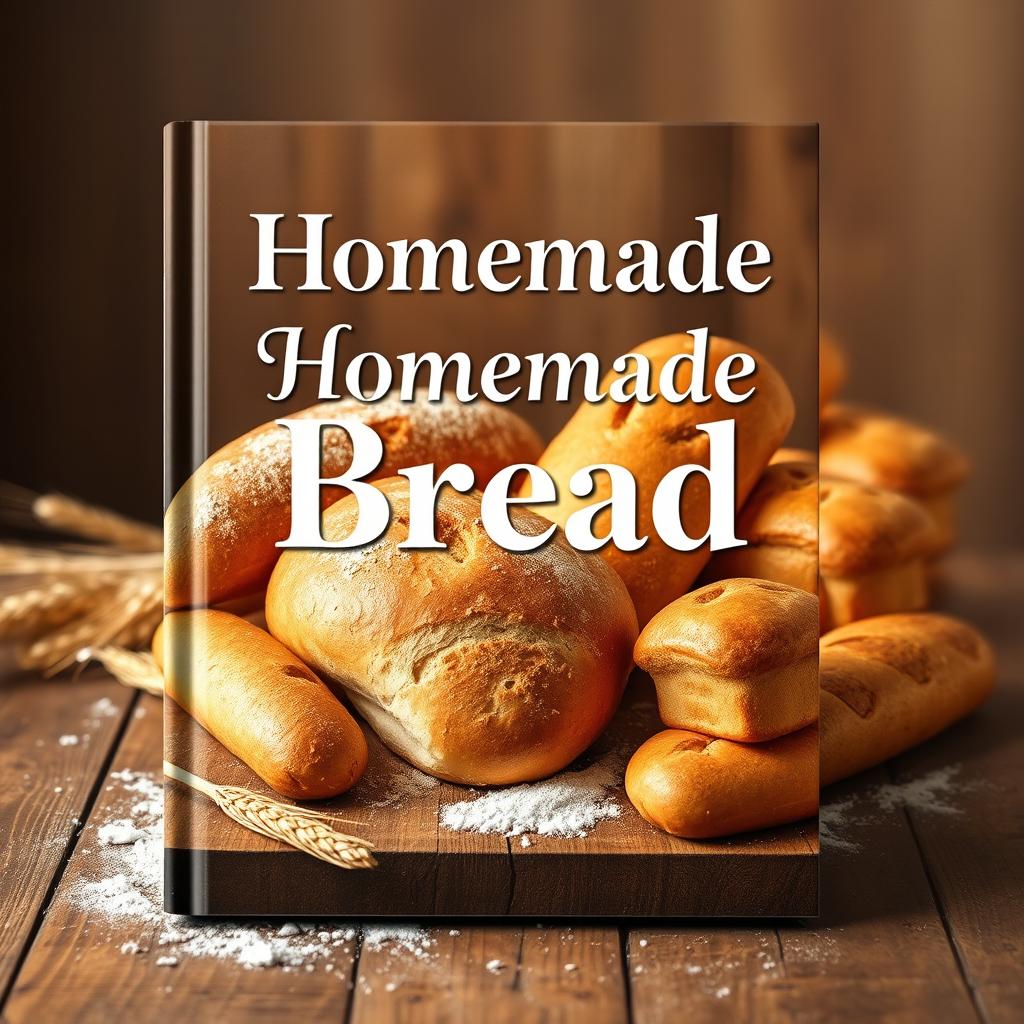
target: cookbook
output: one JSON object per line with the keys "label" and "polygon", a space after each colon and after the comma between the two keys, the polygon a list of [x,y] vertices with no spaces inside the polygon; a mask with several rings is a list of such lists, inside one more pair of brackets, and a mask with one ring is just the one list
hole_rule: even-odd
{"label": "cookbook", "polygon": [[349,124],[188,122],[165,129],[165,616],[152,647],[164,678],[165,908],[175,914],[243,916],[806,916],[818,912],[818,430],[817,127],[811,126],[604,124]]}

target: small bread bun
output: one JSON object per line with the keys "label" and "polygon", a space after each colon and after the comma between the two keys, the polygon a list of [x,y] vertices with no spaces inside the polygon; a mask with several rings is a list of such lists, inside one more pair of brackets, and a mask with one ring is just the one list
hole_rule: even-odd
{"label": "small bread bun", "polygon": [[707,582],[737,577],[759,578],[785,584],[816,594],[818,570],[818,479],[816,465],[810,461],[770,464],[741,510],[736,523],[736,536],[748,542],[743,546],[714,552],[702,579]]}
{"label": "small bread bun", "polygon": [[[616,710],[631,666],[637,618],[624,585],[602,558],[573,550],[560,532],[536,551],[518,554],[504,550],[489,537],[480,522],[480,495],[441,491],[436,508],[437,535],[447,549],[417,550],[398,547],[407,539],[410,509],[407,479],[395,478],[377,483],[393,508],[390,527],[377,542],[356,550],[287,550],[276,565],[267,591],[267,620],[272,633],[322,674],[343,687],[358,710],[392,749],[430,775],[470,785],[510,784],[541,778],[564,768],[600,735]],[[349,497],[332,506],[323,516],[324,537],[338,541],[351,533],[359,511],[355,497]],[[518,532],[535,536],[551,528],[551,523],[528,510],[512,508],[511,519]]]}
{"label": "small bread bun", "polygon": [[630,801],[647,821],[668,833],[694,839],[712,838],[780,825],[814,815],[818,807],[818,727],[813,726],[764,744],[746,745],[693,732],[671,729],[658,733],[642,745],[631,758],[626,771],[625,788]]}
{"label": "small bread bun", "polygon": [[954,493],[968,473],[968,461],[956,446],[931,431],[899,418],[848,405],[834,405],[825,410],[821,423],[820,446],[820,466],[822,475],[851,480],[895,491],[918,500],[927,510],[935,523],[933,555],[948,549],[955,541]]}
{"label": "small bread bun", "polygon": [[[275,543],[288,535],[291,515],[291,456],[289,431],[272,421],[255,428],[211,455],[176,494],[165,514],[165,604],[171,608],[217,604],[264,589],[280,552]],[[376,430],[385,447],[383,461],[370,479],[383,479],[411,466],[432,463],[440,469],[462,462],[474,469],[477,486],[482,488],[498,470],[516,463],[535,463],[544,445],[533,429],[511,411],[485,402],[459,404],[448,395],[443,402],[428,402],[424,393],[417,393],[416,402],[402,402],[392,397],[370,405],[351,399],[322,403],[292,414],[288,418],[333,420],[355,418]],[[322,476],[329,477],[343,473],[351,464],[352,452],[348,435],[335,427],[323,430]],[[320,502],[325,508],[349,492],[341,487],[323,487]]]}
{"label": "small bread bun", "polygon": [[796,588],[756,579],[727,579],[688,593],[657,614],[641,633],[633,653],[637,664],[655,679],[660,717],[666,725],[749,743],[763,742],[804,727],[816,720],[818,713],[817,649],[818,613],[816,597]]}
{"label": "small bread bun", "polygon": [[[564,527],[574,512],[610,497],[612,487],[606,474],[597,474],[594,494],[582,499],[571,494],[568,482],[578,470],[597,464],[615,464],[627,468],[636,480],[638,496],[637,532],[650,538],[641,549],[624,552],[609,542],[600,552],[625,583],[634,602],[641,625],[691,586],[711,556],[708,543],[688,553],[671,548],[659,535],[653,523],[652,501],[656,488],[670,470],[685,465],[709,466],[710,444],[707,434],[696,429],[698,424],[728,419],[735,421],[735,485],[737,505],[747,497],[794,421],[794,403],[785,382],[767,359],[751,347],[713,336],[708,343],[707,376],[710,381],[724,361],[743,352],[751,355],[758,369],[742,381],[744,390],[753,386],[755,394],[740,404],[731,404],[716,393],[708,401],[673,403],[659,395],[653,402],[583,404],[543,453],[539,465],[556,480],[559,502],[539,508],[543,515]],[[682,521],[690,536],[701,536],[708,527],[710,492],[707,479],[700,474],[687,481],[681,500]],[[649,360],[655,380],[673,356],[693,353],[694,340],[691,334],[674,334],[643,343],[633,351]],[[676,368],[676,388],[681,391],[690,385],[691,363],[685,362]],[[610,515],[607,509],[595,518],[595,531],[599,536],[607,530]],[[622,374],[610,373],[601,384],[605,390]]]}
{"label": "small bread bun", "polygon": [[933,613],[887,615],[856,622],[828,632],[820,640],[821,705],[821,785],[827,785],[880,763],[932,737],[982,704],[994,686],[996,666],[992,649],[977,631],[957,619]]}
{"label": "small bread bun", "polygon": [[822,628],[826,630],[859,619],[892,612],[913,611],[926,607],[928,597],[926,559],[934,549],[934,526],[930,516],[916,501],[894,492],[850,481],[827,479],[820,486],[820,535],[819,552]]}
{"label": "small bread bun", "polygon": [[846,355],[833,336],[822,330],[819,335],[819,410],[823,410],[839,393],[846,381],[848,369]]}
{"label": "small bread bun", "polygon": [[360,727],[332,693],[296,656],[263,630],[229,613],[207,609],[169,613],[153,638],[153,654],[163,671],[166,695],[185,710],[218,741],[256,772],[273,790],[292,799],[322,799],[343,793],[358,781],[367,765],[368,749]]}

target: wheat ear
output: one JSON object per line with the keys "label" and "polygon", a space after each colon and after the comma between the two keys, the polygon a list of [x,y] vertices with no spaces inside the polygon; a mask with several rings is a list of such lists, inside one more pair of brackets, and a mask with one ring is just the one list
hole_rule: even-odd
{"label": "wheat ear", "polygon": [[47,526],[85,539],[103,542],[125,550],[149,552],[157,552],[162,550],[162,531],[156,527],[130,519],[109,510],[91,505],[58,493],[39,495],[32,503],[32,512],[39,521]]}
{"label": "wheat ear", "polygon": [[119,646],[107,646],[83,651],[83,660],[90,658],[99,661],[110,674],[124,685],[139,689],[158,697],[163,697],[163,676],[152,655],[148,652],[135,652]]}
{"label": "wheat ear", "polygon": [[342,868],[370,868],[378,866],[371,852],[373,844],[365,840],[337,832],[327,823],[333,819],[330,815],[284,803],[237,786],[220,786],[199,777],[165,760],[163,767],[164,775],[186,785],[208,797],[227,815],[248,829],[291,846],[314,857]]}

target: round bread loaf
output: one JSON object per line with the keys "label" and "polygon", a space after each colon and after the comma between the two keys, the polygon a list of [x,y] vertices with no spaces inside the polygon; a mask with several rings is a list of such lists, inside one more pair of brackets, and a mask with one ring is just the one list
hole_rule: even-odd
{"label": "round bread loaf", "polygon": [[[291,510],[291,456],[289,431],[272,421],[248,432],[211,455],[176,494],[165,514],[165,603],[170,609],[218,603],[264,589],[280,551],[275,544],[289,534]],[[351,399],[324,403],[290,414],[288,418],[334,420],[353,417],[376,430],[384,445],[384,459],[370,479],[385,479],[410,466],[433,463],[441,470],[455,463],[469,464],[481,489],[496,472],[512,464],[535,462],[543,446],[539,436],[525,421],[502,407],[483,402],[462,405],[449,398],[433,404],[418,392],[415,403],[389,399],[370,405]],[[351,465],[352,453],[349,435],[335,427],[323,431],[322,475],[327,478],[342,473]],[[320,504],[326,508],[349,492],[341,487],[323,487]]]}
{"label": "round bread loaf", "polygon": [[646,820],[670,834],[696,839],[717,837],[779,825],[814,815],[818,807],[818,727],[811,726],[767,743],[743,744],[683,730],[669,729],[656,734],[636,751],[626,768],[625,787],[629,799]]}
{"label": "round bread loaf", "polygon": [[821,724],[821,777],[823,786],[872,767],[935,735],[978,707],[992,691],[997,667],[992,649],[977,631],[957,619],[934,613],[884,615],[845,625],[824,635],[820,640]]}
{"label": "round bread loaf", "polygon": [[[624,552],[609,542],[600,552],[619,574],[633,599],[641,626],[662,608],[689,589],[710,557],[709,544],[689,552],[676,551],[661,539],[653,523],[652,500],[658,484],[670,470],[685,465],[708,466],[710,439],[695,427],[700,423],[734,419],[736,435],[735,501],[742,503],[788,432],[794,417],[793,400],[782,378],[766,358],[750,347],[712,336],[708,348],[708,390],[719,365],[733,355],[746,352],[756,361],[756,372],[738,382],[737,390],[757,389],[748,400],[732,405],[716,394],[704,403],[672,403],[660,395],[651,402],[583,404],[546,449],[539,463],[556,481],[559,500],[540,509],[543,515],[564,527],[572,513],[610,497],[611,487],[607,474],[597,474],[594,493],[583,499],[571,494],[568,483],[575,472],[593,464],[617,464],[631,471],[636,481],[638,496],[637,535],[650,538],[640,550]],[[708,529],[710,488],[703,474],[688,479],[681,500],[682,521],[690,536],[699,537]],[[676,334],[648,341],[633,351],[648,358],[655,380],[671,356],[693,352],[694,340],[690,334]],[[676,387],[681,393],[689,386],[692,364],[685,362],[676,370]],[[610,517],[607,509],[595,518],[595,534],[607,533]],[[602,387],[605,391],[620,374],[613,372],[605,377]]]}
{"label": "round bread loaf", "polygon": [[366,767],[368,751],[360,726],[332,693],[295,655],[262,629],[230,613],[208,609],[168,613],[153,639],[153,654],[163,671],[165,693],[277,792],[292,799],[322,799],[343,793],[358,781]]}
{"label": "round bread loaf", "polygon": [[[605,729],[619,703],[637,635],[636,615],[623,583],[599,557],[574,551],[559,532],[536,552],[511,553],[492,541],[480,523],[480,495],[443,490],[436,505],[436,537],[447,545],[445,550],[403,550],[398,545],[408,537],[409,503],[407,479],[395,478],[376,484],[388,499],[393,513],[387,533],[375,543],[356,550],[288,550],[279,559],[268,585],[266,611],[271,632],[326,678],[341,684],[355,706],[391,748],[424,771],[444,779],[472,785],[517,783],[544,777],[565,767]],[[356,524],[357,501],[351,496],[332,506],[322,517],[326,539],[344,539]],[[512,508],[510,518],[519,533],[537,536],[552,524],[528,510]]]}

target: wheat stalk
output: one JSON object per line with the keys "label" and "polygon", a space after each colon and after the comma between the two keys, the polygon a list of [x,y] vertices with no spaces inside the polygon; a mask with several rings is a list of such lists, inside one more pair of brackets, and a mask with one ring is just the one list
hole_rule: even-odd
{"label": "wheat stalk", "polygon": [[36,518],[45,526],[89,540],[98,541],[125,550],[148,552],[158,552],[162,550],[162,531],[155,527],[130,519],[112,511],[94,506],[61,494],[52,493],[38,496],[32,503],[31,509]]}
{"label": "wheat stalk", "polygon": [[263,796],[241,787],[216,785],[164,760],[163,767],[165,776],[180,782],[208,797],[229,817],[252,831],[287,844],[299,850],[333,865],[348,869],[377,867],[377,862],[371,852],[373,844],[365,840],[338,832],[327,823],[334,819],[328,814],[291,805]]}
{"label": "wheat stalk", "polygon": [[0,573],[15,576],[62,575],[96,572],[112,572],[123,576],[128,573],[161,571],[162,565],[162,554],[158,552],[120,553],[97,549],[67,545],[46,547],[1,543],[0,548]]}
{"label": "wheat stalk", "polygon": [[37,637],[41,632],[62,626],[87,612],[98,601],[115,590],[115,578],[109,574],[99,574],[91,576],[64,578],[45,578],[31,585],[0,595],[0,641],[28,637]]}
{"label": "wheat stalk", "polygon": [[163,676],[152,655],[148,652],[136,652],[117,646],[106,646],[81,652],[86,657],[99,661],[108,672],[122,684],[139,689],[158,697],[163,697]]}

